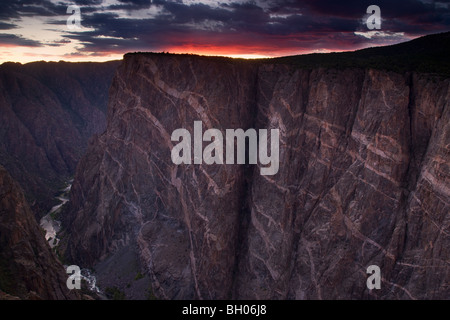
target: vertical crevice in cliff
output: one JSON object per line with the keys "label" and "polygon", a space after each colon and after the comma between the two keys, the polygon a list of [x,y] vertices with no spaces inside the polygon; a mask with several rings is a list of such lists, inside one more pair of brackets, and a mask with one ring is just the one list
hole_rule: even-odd
{"label": "vertical crevice in cliff", "polygon": [[409,131],[408,142],[409,158],[408,167],[405,174],[405,187],[407,190],[408,194],[415,189],[418,177],[420,173],[421,162],[423,161],[423,155],[419,159],[416,151],[414,146],[415,134],[414,136],[415,128],[414,121],[416,108],[417,108],[415,96],[414,74],[410,73],[408,76],[409,96],[408,110],[409,122]]}
{"label": "vertical crevice in cliff", "polygon": [[[405,83],[409,90],[406,116],[408,117],[407,122],[407,150],[407,167],[401,180],[399,186],[401,193],[399,197],[398,213],[392,217],[395,219],[391,233],[390,246],[393,253],[393,259],[385,262],[384,269],[384,276],[390,286],[392,291],[394,292],[401,288],[404,283],[400,283],[399,278],[399,271],[397,267],[399,262],[403,259],[404,252],[408,238],[408,225],[407,221],[408,209],[411,194],[414,190],[420,171],[420,161],[416,156],[416,151],[414,147],[414,129],[415,131],[414,118],[415,110],[417,107],[416,103],[414,77],[413,73],[409,73],[405,75],[406,80]],[[411,276],[404,273],[400,278],[403,278]]]}
{"label": "vertical crevice in cliff", "polygon": [[238,229],[235,248],[236,248],[234,265],[232,275],[232,287],[228,298],[235,299],[239,296],[237,291],[240,265],[242,260],[248,253],[248,230],[251,218],[251,204],[249,203],[251,198],[252,178],[254,170],[253,166],[246,165],[244,172],[242,191],[243,191],[240,196],[240,200],[242,204],[238,216]]}
{"label": "vertical crevice in cliff", "polygon": [[[253,177],[257,169],[257,165],[249,165],[249,149],[246,141],[245,159],[246,157],[243,173],[242,191],[240,195],[240,202],[242,204],[238,213],[237,229],[238,228],[235,247],[235,260],[232,275],[232,282],[231,291],[228,298],[237,299],[237,290],[239,275],[239,270],[242,259],[248,254],[248,230],[251,218],[251,194]],[[255,67],[253,70],[254,74],[252,96],[250,99],[251,114],[252,116],[249,122],[249,128],[256,128],[256,124],[258,115],[258,106],[259,74],[259,67]]]}
{"label": "vertical crevice in cliff", "polygon": [[[293,231],[292,244],[292,250],[291,254],[289,274],[288,278],[291,283],[295,283],[295,276],[299,276],[295,274],[295,268],[297,264],[298,254],[300,243],[302,228],[306,220],[302,216],[302,211],[300,207],[300,200],[296,196],[294,203],[293,209],[295,213],[292,217],[292,221],[291,222]],[[302,84],[302,104],[301,113],[302,111],[301,121],[299,125],[300,129],[304,127],[305,115],[309,102],[310,90],[310,82],[312,70],[306,70],[307,75],[306,80],[307,86],[304,84]],[[302,171],[297,175],[299,175],[299,179],[296,186],[295,193],[296,195],[301,189],[300,182],[306,170],[301,164],[297,170]],[[286,296],[285,298],[291,299],[295,299],[295,294],[293,286],[288,286]]]}

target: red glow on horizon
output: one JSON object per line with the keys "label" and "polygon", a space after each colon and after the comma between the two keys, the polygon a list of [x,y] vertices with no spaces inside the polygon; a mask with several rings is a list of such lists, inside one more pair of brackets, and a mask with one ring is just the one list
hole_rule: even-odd
{"label": "red glow on horizon", "polygon": [[[71,53],[67,50],[59,52],[55,50],[64,47],[58,47],[54,49],[47,47],[32,48],[28,47],[6,44],[0,46],[0,63],[10,61],[24,63],[41,60],[54,61],[85,62],[89,61],[98,62],[122,59],[123,55],[129,52],[167,52],[175,54],[191,54],[211,56],[220,56],[251,59],[260,58],[271,58],[316,53],[322,53],[352,51],[368,47],[363,43],[357,44],[318,33],[313,36],[309,35],[303,35],[271,36],[256,34],[252,37],[241,35],[222,34],[213,38],[208,34],[197,32],[180,38],[179,34],[165,34],[163,43],[167,43],[159,48],[132,48],[125,50],[119,48],[105,51],[92,49],[92,52],[75,50]],[[171,42],[174,45],[166,45]]]}

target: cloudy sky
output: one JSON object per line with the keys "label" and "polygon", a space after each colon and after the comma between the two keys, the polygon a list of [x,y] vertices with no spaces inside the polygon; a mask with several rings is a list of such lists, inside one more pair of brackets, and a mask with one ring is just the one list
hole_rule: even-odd
{"label": "cloudy sky", "polygon": [[[353,0],[347,1],[325,0],[218,0],[60,0],[0,0],[0,62],[11,61],[25,62],[38,60],[101,61],[121,58],[124,53],[138,51],[167,51],[177,53],[182,52],[240,57],[271,57],[316,52],[344,51],[401,42],[427,34],[450,31],[450,0],[429,1],[425,0]],[[375,4],[381,9],[381,30],[369,30],[366,23],[368,6]],[[80,28],[68,27],[67,20],[77,12],[67,10],[70,5],[78,5],[81,17]]]}

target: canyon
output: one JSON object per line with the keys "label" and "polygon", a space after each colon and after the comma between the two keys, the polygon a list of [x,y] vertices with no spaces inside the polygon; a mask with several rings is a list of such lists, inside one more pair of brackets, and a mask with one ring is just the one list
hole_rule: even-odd
{"label": "canyon", "polygon": [[5,63],[0,66],[0,299],[81,299],[81,293],[67,290],[66,283],[67,276],[60,260],[47,243],[37,221],[55,205],[60,202],[54,197],[58,191],[74,173],[76,165],[86,149],[89,138],[94,134],[103,132],[105,128],[107,96],[112,77],[120,61],[93,63],[40,62],[26,64],[14,63]]}
{"label": "canyon", "polygon": [[[105,261],[114,261],[117,270],[126,270],[132,260],[136,267],[129,273],[144,272],[149,278],[151,290],[158,299],[447,299],[450,293],[449,216],[450,81],[446,75],[419,72],[411,67],[406,70],[353,66],[349,62],[369,52],[336,55],[336,67],[311,63],[317,56],[256,61],[198,56],[143,53],[126,54],[112,82],[108,106],[106,131],[92,139],[85,155],[78,164],[71,193],[71,200],[62,224],[71,233],[65,257],[87,266],[96,266]],[[171,133],[181,127],[192,133],[194,121],[201,121],[207,129],[280,129],[279,172],[272,176],[259,175],[261,165],[195,164],[174,164],[171,160]],[[403,46],[373,49],[373,53],[398,51],[400,55],[384,57],[382,61],[400,59],[406,50],[410,56],[424,54],[419,40]],[[366,269],[371,265],[379,265],[382,277],[381,290],[368,290]],[[449,33],[435,37],[430,50],[440,47],[448,51]],[[131,256],[124,259],[124,249]]]}
{"label": "canyon", "polygon": [[29,299],[33,300],[52,299],[81,299],[81,293],[68,290],[66,283],[67,276],[62,265],[45,240],[33,214],[18,183],[14,181],[4,168],[0,165],[0,300],[7,299]]}
{"label": "canyon", "polygon": [[[37,62],[23,65],[8,62],[0,66],[0,299],[80,299],[89,297],[66,287],[67,275],[60,260],[90,269],[100,287],[130,299],[446,299],[450,294],[450,60],[450,32],[421,38],[403,44],[344,53],[317,54],[269,59],[250,60],[175,54],[127,53],[123,60],[104,63]],[[261,173],[266,163],[253,161],[251,147],[236,151],[237,161],[196,161],[195,152],[211,145],[212,136],[189,147],[194,162],[172,161],[172,151],[179,141],[171,138],[176,129],[195,133],[195,122],[201,122],[205,132],[277,132],[279,141],[277,173],[268,176]],[[56,204],[55,196],[73,176],[69,200],[58,215],[62,223],[61,244],[55,249],[50,248],[37,221]],[[367,267],[378,266],[381,272],[381,289],[367,289]]]}
{"label": "canyon", "polygon": [[0,66],[0,162],[16,181],[21,185],[27,199],[36,215],[40,217],[55,204],[54,195],[75,171],[76,165],[86,149],[89,138],[94,134],[102,133],[105,128],[108,90],[114,73],[120,61],[101,63],[85,63],[45,62],[41,61],[26,64],[14,63],[5,63]]}

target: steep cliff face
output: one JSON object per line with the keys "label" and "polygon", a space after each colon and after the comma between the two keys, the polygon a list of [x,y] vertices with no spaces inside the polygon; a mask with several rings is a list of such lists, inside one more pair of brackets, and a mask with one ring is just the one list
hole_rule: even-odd
{"label": "steep cliff face", "polygon": [[[412,73],[400,74],[370,69],[299,69],[290,65],[246,62],[226,59],[147,54],[128,54],[113,81],[109,102],[106,132],[93,140],[78,166],[71,196],[71,206],[64,223],[71,233],[67,256],[89,266],[128,245],[135,249],[152,282],[153,291],[160,298],[238,299],[445,298],[449,293],[449,198],[450,88],[448,79]],[[280,168],[275,176],[261,176],[259,165],[174,165],[171,160],[171,133],[177,128],[186,128],[192,133],[195,119],[203,122],[204,129],[280,129]],[[366,267],[377,264],[383,273],[381,290],[368,290],[366,286]]]}
{"label": "steep cliff face", "polygon": [[[449,150],[449,80],[439,81],[425,76],[396,74],[370,70],[339,71],[327,70],[297,71],[290,75],[286,67],[264,66],[260,71],[261,82],[267,84],[258,100],[258,126],[273,126],[282,128],[280,172],[270,180],[255,174],[251,190],[251,219],[243,249],[246,253],[239,266],[236,294],[241,298],[293,298],[298,299],[367,298],[371,295],[382,298],[448,298],[449,262],[449,172],[448,168]],[[377,264],[382,270],[382,290],[369,292],[366,287],[366,267]]]}
{"label": "steep cliff face", "polygon": [[79,298],[78,293],[68,291],[66,284],[67,276],[62,265],[57,259],[46,242],[32,212],[31,211],[19,186],[10,176],[4,168],[0,166],[0,299],[8,299],[14,297],[19,297],[23,299],[74,299]]}
{"label": "steep cliff face", "polygon": [[86,148],[88,140],[93,134],[103,132],[105,128],[105,118],[108,90],[118,62],[98,63],[56,63],[36,62],[23,65],[12,63],[6,63],[0,66],[0,162],[20,184],[35,212],[44,212],[49,209],[55,192],[61,187],[62,182],[74,173],[76,165]]}
{"label": "steep cliff face", "polygon": [[[77,178],[74,183],[72,195],[73,206],[67,224],[73,237],[69,251],[74,260],[89,264],[113,250],[130,242],[139,244],[139,254],[146,265],[153,265],[150,272],[156,287],[160,281],[168,282],[167,286],[161,286],[159,294],[164,298],[200,297],[223,298],[230,294],[232,286],[232,274],[235,267],[240,214],[246,192],[245,167],[229,165],[197,166],[174,166],[171,160],[171,132],[178,128],[188,128],[192,133],[194,120],[203,120],[204,128],[248,128],[252,126],[256,100],[256,67],[231,62],[219,63],[205,59],[192,58],[180,60],[176,57],[149,59],[145,55],[127,58],[120,68],[120,75],[114,78],[111,90],[107,132],[92,144],[77,169]],[[198,255],[199,250],[205,254]]]}

